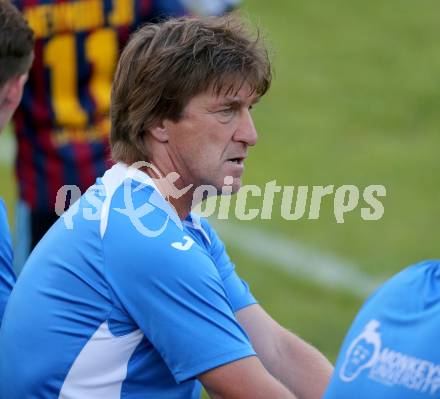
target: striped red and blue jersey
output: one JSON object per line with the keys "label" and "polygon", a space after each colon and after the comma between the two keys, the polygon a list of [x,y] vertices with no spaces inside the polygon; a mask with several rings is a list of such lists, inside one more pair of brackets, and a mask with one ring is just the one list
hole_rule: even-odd
{"label": "striped red and blue jersey", "polygon": [[145,22],[158,20],[168,16],[182,16],[185,10],[179,0],[15,0],[14,4],[23,12],[36,37],[35,57],[24,92],[22,101],[14,117],[18,151],[16,162],[16,171],[19,184],[19,197],[34,210],[53,211],[58,189],[65,184],[77,185],[83,193],[111,164],[108,139],[110,127],[109,114],[111,82],[119,54],[132,31]]}

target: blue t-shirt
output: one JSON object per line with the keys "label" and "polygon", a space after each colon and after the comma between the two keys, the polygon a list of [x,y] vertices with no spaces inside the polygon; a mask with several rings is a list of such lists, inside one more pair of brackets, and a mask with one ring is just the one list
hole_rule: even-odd
{"label": "blue t-shirt", "polygon": [[0,398],[27,397],[50,398],[171,398],[194,399],[200,396],[200,385],[195,376],[212,368],[255,354],[247,336],[235,318],[234,312],[256,302],[245,283],[238,277],[222,243],[207,222],[191,214],[182,223],[146,174],[117,164],[57,221],[33,251],[11,295],[0,336]]}
{"label": "blue t-shirt", "polygon": [[10,294],[15,282],[15,275],[12,268],[13,255],[9,227],[8,227],[6,210],[2,200],[0,197],[0,326],[1,324],[5,308]]}
{"label": "blue t-shirt", "polygon": [[343,343],[331,382],[323,399],[417,399],[440,398],[440,260],[431,260],[414,265],[396,275],[377,290],[362,308],[353,323]]}

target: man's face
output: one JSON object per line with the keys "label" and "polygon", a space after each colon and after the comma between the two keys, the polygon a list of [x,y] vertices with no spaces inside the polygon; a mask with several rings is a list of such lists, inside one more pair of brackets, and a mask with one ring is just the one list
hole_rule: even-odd
{"label": "man's face", "polygon": [[241,185],[241,178],[244,168],[244,161],[248,154],[248,147],[256,144],[257,135],[250,111],[253,105],[259,98],[251,94],[249,85],[244,85],[237,93],[217,96],[210,92],[200,94],[192,98],[184,109],[183,115],[178,122],[167,121],[163,122],[169,135],[168,148],[170,158],[174,164],[175,170],[179,173],[185,184],[194,184],[194,188],[203,185],[213,185],[220,193],[226,176],[233,177],[232,189],[233,193],[237,192]]}

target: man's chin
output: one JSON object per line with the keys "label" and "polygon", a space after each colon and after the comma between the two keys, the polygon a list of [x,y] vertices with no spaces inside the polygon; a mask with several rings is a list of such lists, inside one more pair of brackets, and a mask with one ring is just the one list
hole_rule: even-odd
{"label": "man's chin", "polygon": [[229,180],[225,181],[223,186],[221,189],[219,194],[228,195],[228,194],[232,195],[237,193],[241,187],[242,183],[241,181],[241,177],[236,177],[228,176]]}
{"label": "man's chin", "polygon": [[242,186],[241,176],[235,176],[227,175],[216,181],[211,180],[212,183],[206,182],[202,185],[207,186],[211,186],[211,190],[206,190],[207,196],[217,195],[229,195],[236,194]]}

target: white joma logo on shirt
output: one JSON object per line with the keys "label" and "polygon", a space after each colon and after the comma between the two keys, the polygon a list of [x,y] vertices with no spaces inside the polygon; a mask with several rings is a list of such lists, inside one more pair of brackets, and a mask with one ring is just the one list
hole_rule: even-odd
{"label": "white joma logo on shirt", "polygon": [[174,248],[183,251],[189,250],[192,246],[194,244],[194,240],[190,237],[185,235],[184,237],[183,235],[184,242],[174,242],[170,245]]}

